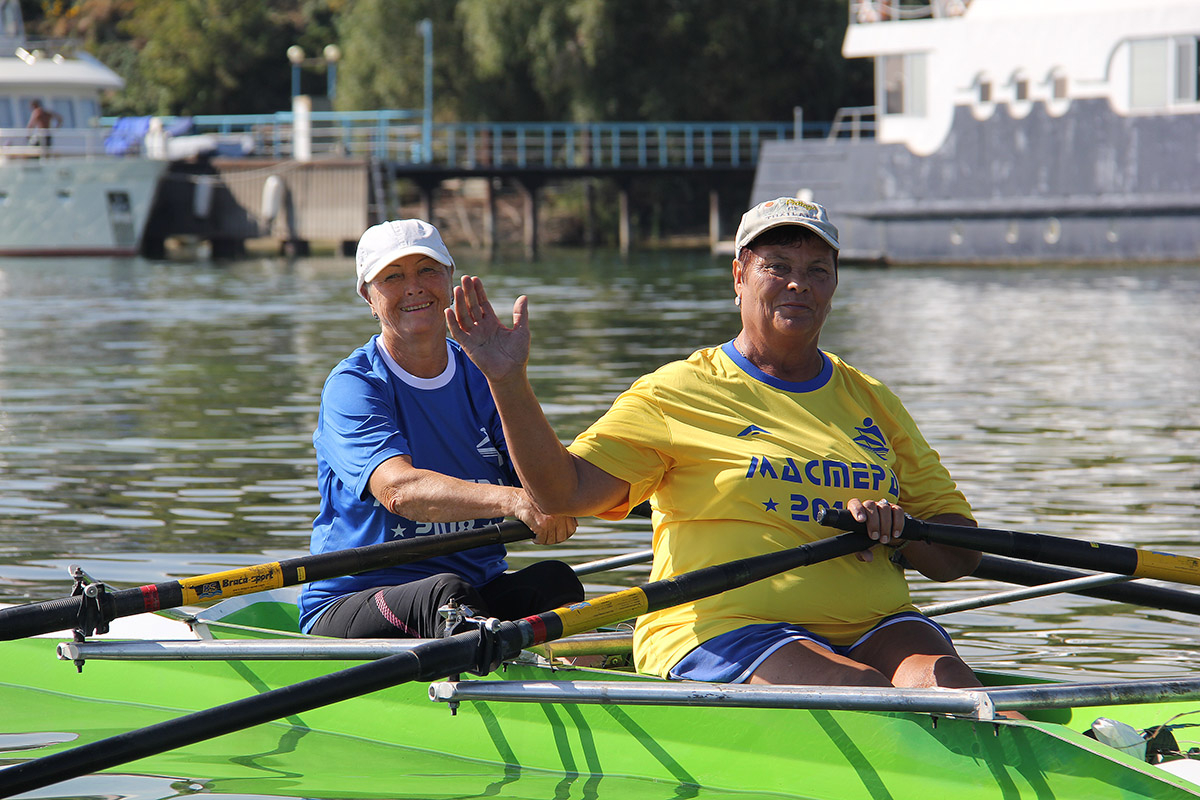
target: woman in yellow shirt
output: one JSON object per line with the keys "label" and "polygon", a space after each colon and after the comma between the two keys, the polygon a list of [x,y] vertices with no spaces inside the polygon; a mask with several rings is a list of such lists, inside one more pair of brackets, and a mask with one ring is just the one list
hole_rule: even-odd
{"label": "woman in yellow shirt", "polygon": [[530,344],[526,297],[515,302],[512,329],[500,324],[478,279],[464,276],[447,315],[451,332],[488,379],[522,485],[546,513],[619,517],[648,497],[654,510],[654,581],[716,563],[797,546],[830,535],[814,521],[821,507],[848,508],[880,545],[860,554],[792,571],[730,592],[641,617],[634,637],[638,669],[676,678],[779,684],[967,687],[979,685],[942,628],[915,610],[898,556],[932,579],[945,581],[969,574],[979,562],[978,552],[901,539],[904,512],[939,522],[974,526],[969,505],[898,399],[882,384],[819,348],[819,336],[837,286],[838,235],[822,206],[793,198],[781,198],[758,205],[744,215],[736,237],[732,277],[743,328],[731,342],[705,349],[639,379],[602,418],[564,449],[542,412],[525,374]]}

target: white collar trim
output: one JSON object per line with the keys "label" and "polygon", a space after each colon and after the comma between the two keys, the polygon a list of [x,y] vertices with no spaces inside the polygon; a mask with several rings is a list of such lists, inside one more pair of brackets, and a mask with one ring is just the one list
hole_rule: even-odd
{"label": "white collar trim", "polygon": [[399,380],[416,389],[431,390],[441,388],[449,383],[454,377],[456,373],[456,362],[453,351],[448,340],[446,344],[448,363],[446,369],[437,376],[430,378],[423,378],[413,375],[402,368],[391,355],[382,341],[377,341],[377,348],[382,358],[389,369]]}

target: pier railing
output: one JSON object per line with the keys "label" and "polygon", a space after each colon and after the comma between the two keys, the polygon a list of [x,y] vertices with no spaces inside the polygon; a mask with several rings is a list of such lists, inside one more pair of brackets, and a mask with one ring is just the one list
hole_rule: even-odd
{"label": "pier railing", "polygon": [[54,128],[47,130],[10,127],[0,129],[0,158],[21,158],[54,155],[89,156],[105,153],[105,141],[110,132],[107,128],[93,127]]}
{"label": "pier railing", "polygon": [[[461,168],[647,169],[691,167],[708,169],[754,167],[763,141],[794,138],[794,126],[792,122],[534,123],[434,123],[429,138],[424,137],[420,111],[373,111],[369,112],[311,112],[309,132],[313,157],[368,157],[403,165]],[[191,117],[192,133],[265,157],[292,158],[295,152],[296,118],[290,111],[263,115],[203,115]],[[804,124],[805,135],[826,135],[829,124]],[[163,118],[164,127],[172,127],[178,120]],[[102,124],[114,125],[116,119],[104,118]]]}
{"label": "pier railing", "polygon": [[[312,158],[371,158],[401,167],[456,169],[550,169],[557,170],[752,169],[757,163],[763,142],[806,137],[873,135],[873,126],[866,109],[849,109],[849,116],[839,116],[836,124],[799,122],[434,123],[427,136],[420,111],[311,112],[307,125]],[[52,147],[45,148],[24,128],[0,129],[0,157],[128,155],[177,160],[199,153],[289,159],[296,158],[297,131],[304,129],[291,111],[256,115],[203,115],[187,118],[134,118],[103,117],[95,127],[51,129]]]}

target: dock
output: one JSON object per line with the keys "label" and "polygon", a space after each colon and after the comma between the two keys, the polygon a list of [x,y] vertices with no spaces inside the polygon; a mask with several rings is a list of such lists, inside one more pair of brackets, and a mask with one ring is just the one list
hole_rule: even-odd
{"label": "dock", "polygon": [[[284,254],[305,254],[317,243],[331,244],[341,253],[352,253],[363,229],[398,214],[397,184],[407,180],[420,196],[420,216],[432,220],[438,215],[437,201],[445,186],[471,181],[482,206],[481,246],[492,253],[500,246],[496,205],[499,192],[514,193],[520,198],[522,244],[527,258],[538,258],[543,190],[549,185],[572,181],[613,180],[618,191],[617,238],[620,250],[627,254],[633,245],[633,187],[638,180],[664,176],[687,176],[709,200],[709,243],[715,249],[722,247],[723,195],[740,208],[748,198],[763,142],[788,140],[803,132],[799,124],[750,122],[714,123],[438,123],[425,127],[416,112],[392,111],[357,112],[305,111],[301,106],[291,112],[266,115],[228,115],[191,118],[193,137],[209,137],[217,151],[205,158],[173,159],[162,180],[143,240],[143,251],[150,256],[161,255],[172,236],[208,241],[216,258],[243,254],[248,240],[269,240]],[[585,227],[594,236],[597,213],[588,190]],[[245,153],[222,154],[232,144]]]}

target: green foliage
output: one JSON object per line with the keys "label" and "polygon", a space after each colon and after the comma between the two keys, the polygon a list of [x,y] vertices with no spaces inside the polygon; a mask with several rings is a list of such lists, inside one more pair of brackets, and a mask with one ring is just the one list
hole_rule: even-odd
{"label": "green foliage", "polygon": [[452,74],[460,49],[453,13],[454,3],[431,0],[352,0],[337,18],[336,27],[343,53],[343,62],[339,71],[337,108],[342,109],[419,108],[423,106],[424,76],[424,42],[417,25],[427,17],[433,22],[435,103],[441,100],[436,93],[454,85],[459,76]]}
{"label": "green foliage", "polygon": [[[657,0],[647,3],[624,0],[22,0],[30,33],[78,38],[126,79],[126,88],[108,102],[108,112],[133,114],[266,113],[290,107],[291,67],[284,52],[296,43],[312,58],[329,43],[339,44],[338,109],[419,108],[423,106],[423,39],[416,26],[425,17],[433,22],[434,115],[441,120],[482,121],[789,120],[794,106],[802,106],[808,120],[829,120],[838,107],[871,102],[869,63],[844,61],[839,51],[847,19],[846,0]],[[302,70],[302,91],[318,96],[325,92],[324,71],[319,64]]]}
{"label": "green foliage", "polygon": [[269,60],[280,61],[293,33],[266,4],[232,0],[137,0],[133,15],[121,27],[133,40],[143,42],[135,70],[128,78],[127,92],[151,104],[147,111],[160,114],[224,113],[229,107],[242,107],[281,95],[279,74],[285,70],[262,71],[261,66]]}

